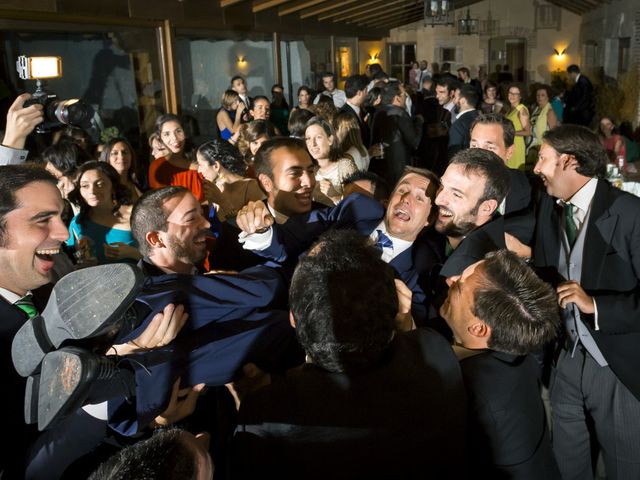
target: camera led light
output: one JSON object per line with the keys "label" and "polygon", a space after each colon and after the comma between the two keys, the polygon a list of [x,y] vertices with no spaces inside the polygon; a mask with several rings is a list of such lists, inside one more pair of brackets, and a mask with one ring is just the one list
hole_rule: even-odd
{"label": "camera led light", "polygon": [[23,78],[23,71],[27,79],[37,79],[58,78],[62,76],[62,64],[61,57],[55,56],[41,57],[20,57],[18,61],[18,71],[20,72],[22,66],[21,78]]}

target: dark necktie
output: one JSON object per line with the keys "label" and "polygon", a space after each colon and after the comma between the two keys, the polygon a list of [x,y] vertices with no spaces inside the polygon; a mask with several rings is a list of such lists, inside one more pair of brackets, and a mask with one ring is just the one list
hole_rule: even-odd
{"label": "dark necktie", "polygon": [[24,312],[28,319],[31,319],[39,314],[33,302],[33,297],[31,294],[27,294],[16,302],[13,304],[17,307]]}
{"label": "dark necktie", "polygon": [[577,227],[573,216],[574,210],[574,206],[570,203],[564,203],[565,223],[565,230],[568,242],[571,248],[574,244],[577,236]]}
{"label": "dark necktie", "polygon": [[390,238],[380,230],[379,229],[377,230],[378,236],[375,246],[382,252],[384,248],[393,248],[393,244]]}

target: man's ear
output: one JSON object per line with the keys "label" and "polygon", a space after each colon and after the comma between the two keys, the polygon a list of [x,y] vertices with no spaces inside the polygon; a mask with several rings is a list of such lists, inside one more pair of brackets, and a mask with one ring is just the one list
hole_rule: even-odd
{"label": "man's ear", "polygon": [[155,231],[151,231],[146,233],[145,238],[146,241],[151,247],[156,248],[161,248],[165,247],[165,245],[160,237],[159,232]]}
{"label": "man's ear", "polygon": [[263,188],[266,193],[270,193],[273,189],[273,182],[269,176],[263,173],[259,174],[258,179]]}
{"label": "man's ear", "polygon": [[469,334],[475,337],[480,338],[488,339],[491,334],[491,329],[485,322],[478,320],[467,327]]}
{"label": "man's ear", "polygon": [[570,154],[565,154],[564,153],[565,157],[563,161],[564,170],[578,169],[579,165],[579,164],[577,160],[574,155]]}
{"label": "man's ear", "polygon": [[290,324],[295,330],[296,326],[296,322],[294,317],[292,311],[289,312],[289,318]]}
{"label": "man's ear", "polygon": [[514,153],[515,149],[515,144],[512,145],[506,149],[505,155],[507,161],[511,159]]}
{"label": "man's ear", "polygon": [[498,202],[494,199],[490,199],[483,201],[480,205],[478,209],[479,214],[485,217],[489,217],[495,212],[498,207]]}

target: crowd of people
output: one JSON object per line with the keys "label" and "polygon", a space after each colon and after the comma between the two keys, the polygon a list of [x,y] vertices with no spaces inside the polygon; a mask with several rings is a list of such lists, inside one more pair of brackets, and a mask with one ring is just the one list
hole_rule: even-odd
{"label": "crowd of people", "polygon": [[627,126],[619,132],[612,117],[594,118],[594,90],[575,64],[567,68],[571,83],[566,93],[538,83],[528,91],[503,75],[474,79],[468,69],[420,62],[412,67],[407,85],[389,77],[377,63],[346,79],[343,91],[330,71],[322,75],[320,86],[299,88],[296,107],[289,108],[282,85],[273,85],[271,96],[248,97],[245,78],[233,76],[216,115],[217,137],[195,146],[177,115],[161,114],[149,139],[149,166],[126,138],[116,137],[94,150],[85,136],[65,132],[41,153],[25,151],[26,139],[44,118],[41,105],[23,106],[29,95],[20,95],[10,108],[0,154],[0,294],[3,407],[12,441],[1,451],[1,478],[173,478],[254,478],[260,476],[323,478],[443,478],[592,479],[599,454],[608,478],[640,478],[640,356],[636,347],[640,309],[640,199],[611,185],[606,178],[608,162],[633,173],[640,152]]}

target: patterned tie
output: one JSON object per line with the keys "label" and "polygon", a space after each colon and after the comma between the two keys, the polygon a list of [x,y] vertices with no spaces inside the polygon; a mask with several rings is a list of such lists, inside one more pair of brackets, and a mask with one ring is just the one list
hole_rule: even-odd
{"label": "patterned tie", "polygon": [[379,229],[377,230],[378,236],[375,246],[382,252],[384,248],[389,248],[393,249],[393,244],[390,238],[380,230]]}
{"label": "patterned tie", "polygon": [[39,314],[33,302],[33,297],[31,294],[27,294],[16,302],[13,304],[17,307],[24,312],[28,319],[31,319]]}
{"label": "patterned tie", "polygon": [[574,206],[570,203],[564,203],[565,223],[565,230],[568,242],[571,248],[574,244],[577,236],[577,227],[573,216],[574,210]]}

